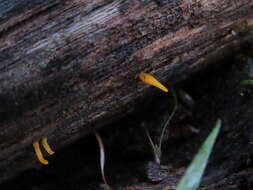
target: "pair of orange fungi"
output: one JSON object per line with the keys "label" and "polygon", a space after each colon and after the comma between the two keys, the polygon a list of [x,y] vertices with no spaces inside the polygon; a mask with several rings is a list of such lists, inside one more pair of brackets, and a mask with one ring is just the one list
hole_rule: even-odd
{"label": "pair of orange fungi", "polygon": [[[33,147],[35,151],[37,157],[40,162],[41,163],[45,165],[47,165],[49,162],[44,158],[40,148],[39,141],[36,141],[33,143]],[[53,155],[51,154],[55,154],[54,153],[49,145],[47,141],[47,138],[46,137],[42,139],[41,143],[44,148],[48,154]]]}

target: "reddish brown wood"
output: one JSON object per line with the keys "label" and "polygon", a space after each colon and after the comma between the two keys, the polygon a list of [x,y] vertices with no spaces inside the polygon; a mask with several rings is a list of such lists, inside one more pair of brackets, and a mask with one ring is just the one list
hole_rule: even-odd
{"label": "reddish brown wood", "polygon": [[157,1],[131,0],[70,0],[66,1],[56,0],[8,0],[0,0],[0,116],[0,173],[2,181],[29,167],[38,164],[31,146],[32,142],[45,136],[49,138],[50,143],[56,150],[70,143],[86,133],[92,128],[101,126],[133,110],[139,99],[143,98],[149,92],[148,87],[134,78],[141,71],[152,73],[160,80],[169,86],[188,77],[192,74],[202,70],[217,59],[238,51],[245,42],[252,43],[253,13],[253,0],[192,0]]}

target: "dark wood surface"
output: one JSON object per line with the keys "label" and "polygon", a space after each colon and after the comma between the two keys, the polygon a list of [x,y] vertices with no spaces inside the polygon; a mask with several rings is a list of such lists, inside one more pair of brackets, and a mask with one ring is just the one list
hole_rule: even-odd
{"label": "dark wood surface", "polygon": [[0,168],[1,182],[29,167],[36,165],[37,161],[31,146],[32,142],[47,136],[55,151],[87,133],[94,127],[100,127],[134,110],[139,101],[151,92],[149,87],[136,80],[136,75],[142,71],[151,73],[168,86],[183,80],[213,64],[219,59],[239,51],[245,43],[253,41],[253,0],[247,0],[234,1],[228,0],[201,0],[197,1],[179,0],[170,1],[132,0],[70,0],[66,1],[56,0],[0,0],[0,127]]}

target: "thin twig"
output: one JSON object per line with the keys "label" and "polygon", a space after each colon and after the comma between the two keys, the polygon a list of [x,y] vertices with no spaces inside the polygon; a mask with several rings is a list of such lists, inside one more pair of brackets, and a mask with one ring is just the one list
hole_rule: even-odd
{"label": "thin twig", "polygon": [[106,179],[104,171],[105,163],[105,151],[103,142],[101,136],[95,131],[94,130],[94,134],[98,142],[100,150],[100,166],[102,177],[103,180],[105,184],[108,189],[109,190],[113,190],[109,184],[108,183]]}
{"label": "thin twig", "polygon": [[159,164],[160,164],[160,154],[158,148],[154,143],[151,137],[150,138],[150,134],[146,127],[144,128],[149,141],[151,146],[152,147],[155,159],[155,162]]}

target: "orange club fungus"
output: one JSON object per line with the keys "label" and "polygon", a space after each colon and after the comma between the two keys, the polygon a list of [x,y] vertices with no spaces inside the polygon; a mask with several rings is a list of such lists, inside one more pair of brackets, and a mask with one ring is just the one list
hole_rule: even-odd
{"label": "orange club fungus", "polygon": [[168,92],[168,89],[163,85],[156,79],[151,75],[143,72],[142,72],[137,76],[141,79],[140,80],[148,84],[156,87],[165,92]]}

